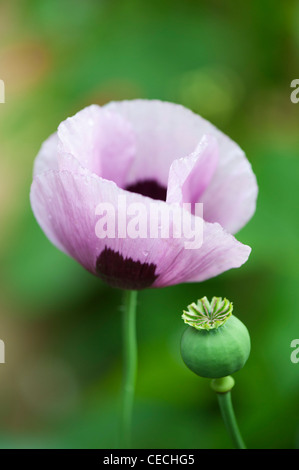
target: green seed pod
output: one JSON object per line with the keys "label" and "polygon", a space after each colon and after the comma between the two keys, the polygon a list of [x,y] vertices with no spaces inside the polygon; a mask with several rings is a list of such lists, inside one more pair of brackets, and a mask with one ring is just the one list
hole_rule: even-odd
{"label": "green seed pod", "polygon": [[187,367],[201,377],[218,378],[228,376],[242,368],[248,359],[250,351],[250,337],[247,328],[239,319],[232,315],[232,305],[228,300],[214,297],[210,304],[205,297],[188,306],[188,311],[185,311],[182,317],[186,323],[190,325],[183,334],[181,342],[181,352],[182,358]]}

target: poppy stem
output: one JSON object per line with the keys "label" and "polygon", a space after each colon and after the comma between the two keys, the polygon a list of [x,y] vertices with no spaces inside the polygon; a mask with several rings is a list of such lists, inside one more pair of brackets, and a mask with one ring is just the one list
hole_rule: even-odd
{"label": "poppy stem", "polygon": [[231,390],[234,385],[234,380],[231,376],[227,376],[219,379],[213,379],[211,385],[212,388],[217,394],[218,401],[222,417],[229,435],[230,435],[235,447],[238,449],[247,449],[242,438],[236,419],[232,403],[231,394]]}
{"label": "poppy stem", "polygon": [[123,327],[123,347],[124,361],[123,384],[123,396],[121,420],[121,448],[130,448],[131,440],[132,415],[136,380],[137,368],[137,350],[136,327],[136,315],[137,295],[137,291],[125,291],[124,298]]}

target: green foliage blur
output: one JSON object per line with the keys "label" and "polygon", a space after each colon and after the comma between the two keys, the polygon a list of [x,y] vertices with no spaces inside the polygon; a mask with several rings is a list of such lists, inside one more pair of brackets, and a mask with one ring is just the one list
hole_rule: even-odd
{"label": "green foliage blur", "polygon": [[6,84],[6,104],[0,104],[0,336],[5,342],[6,364],[0,364],[0,448],[115,448],[117,444],[121,381],[121,292],[109,288],[51,245],[35,221],[28,202],[33,162],[41,144],[57,127],[60,122],[91,103],[103,104],[111,100],[153,98],[181,103],[208,119],[230,136],[244,149],[256,173],[260,189],[256,215],[236,237],[253,248],[249,261],[242,267],[200,284],[186,284],[158,290],[145,290],[139,294],[138,313],[139,368],[134,416],[133,443],[134,448],[230,448],[231,443],[225,431],[209,380],[196,377],[181,362],[179,346],[184,325],[180,317],[184,306],[200,297],[224,296],[234,302],[234,313],[249,327],[252,343],[252,353],[244,369],[235,374],[234,405],[244,438],[250,448],[299,448],[299,365],[291,362],[291,341],[299,336],[299,311],[296,306],[299,281],[298,239],[299,106],[290,101],[290,82],[299,76],[299,3],[294,1],[274,2],[267,0],[237,1],[119,0],[32,0],[6,1],[0,3],[0,77]]}

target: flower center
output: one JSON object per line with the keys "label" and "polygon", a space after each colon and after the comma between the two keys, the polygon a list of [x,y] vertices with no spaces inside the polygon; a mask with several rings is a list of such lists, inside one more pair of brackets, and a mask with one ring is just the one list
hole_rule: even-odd
{"label": "flower center", "polygon": [[158,200],[166,201],[166,198],[167,188],[161,185],[161,184],[154,180],[145,180],[129,185],[125,188],[127,191],[132,192]]}

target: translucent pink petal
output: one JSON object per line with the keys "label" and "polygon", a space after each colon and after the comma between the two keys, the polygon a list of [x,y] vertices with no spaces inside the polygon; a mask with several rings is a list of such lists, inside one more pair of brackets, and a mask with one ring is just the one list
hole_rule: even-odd
{"label": "translucent pink petal", "polygon": [[210,135],[204,135],[195,152],[188,156],[174,161],[170,167],[167,192],[167,202],[172,203],[191,203],[200,202],[202,195],[210,183],[213,176],[216,170],[218,162],[218,147],[216,139]]}
{"label": "translucent pink petal", "polygon": [[[130,259],[134,262],[141,264],[141,272],[147,266],[155,266],[155,279],[152,287],[159,287],[178,283],[203,280],[216,275],[231,268],[240,266],[246,261],[250,252],[250,248],[241,244],[232,236],[228,234],[217,224],[204,223],[204,234],[203,245],[197,249],[185,249],[186,238],[150,238],[148,229],[145,238],[138,238],[120,237],[99,239],[94,231],[100,216],[96,214],[96,208],[100,202],[108,203],[116,208],[116,218],[124,216],[125,211],[118,208],[119,196],[125,196],[127,205],[139,203],[148,215],[149,221],[151,206],[162,208],[168,206],[165,202],[157,201],[119,189],[114,183],[105,180],[85,170],[85,174],[73,173],[62,171],[50,170],[35,177],[31,189],[31,203],[35,216],[41,227],[50,240],[59,248],[77,260],[92,273],[97,274],[97,261],[100,255],[107,249],[119,254],[125,260]],[[170,232],[178,223],[177,218],[184,210],[176,206],[174,213],[175,217]],[[190,213],[186,213],[189,219],[195,218]]]}
{"label": "translucent pink petal", "polygon": [[33,174],[34,176],[50,169],[58,169],[58,163],[57,159],[58,151],[58,137],[56,132],[50,136],[42,145],[34,163],[34,167]]}
{"label": "translucent pink petal", "polygon": [[217,222],[228,231],[233,234],[239,231],[245,225],[255,212],[258,189],[256,178],[248,161],[240,148],[226,137],[219,142],[219,148],[223,156],[219,160],[219,164],[210,184],[202,196],[201,201],[204,205],[204,215],[206,221],[213,222]]}
{"label": "translucent pink petal", "polygon": [[171,240],[178,243],[169,243],[168,250],[164,250],[163,261],[163,270],[152,287],[162,287],[174,284],[189,282],[200,282],[216,276],[230,269],[239,267],[246,262],[251,251],[250,247],[237,241],[235,237],[224,231],[222,227],[216,223],[211,224],[204,221],[203,244],[199,249],[186,249],[184,245],[184,239]]}
{"label": "translucent pink petal", "polygon": [[121,187],[126,183],[127,175],[135,154],[135,142],[134,133],[130,124],[123,118],[119,115],[108,111],[96,105],[92,105],[79,112],[74,116],[61,123],[58,129],[58,136],[60,141],[59,152],[59,163],[60,169],[70,169],[68,166],[69,160],[65,158],[65,154],[70,154],[76,158],[81,166],[106,179],[113,181]]}
{"label": "translucent pink petal", "polygon": [[173,160],[186,156],[195,150],[204,132],[200,124],[200,118],[182,106],[157,100],[130,100],[132,101],[111,102],[104,106],[105,109],[118,113],[131,123],[133,129],[136,136],[136,157],[130,171],[129,179],[129,183],[147,179],[149,180],[153,179],[166,186],[168,178],[169,169]]}
{"label": "translucent pink petal", "polygon": [[97,204],[102,201],[113,200],[120,190],[115,183],[104,180],[80,166],[73,157],[69,157],[70,165],[76,172],[50,170],[35,177],[32,184],[30,195],[31,205],[35,216],[42,229],[55,246],[77,260],[87,269],[94,273],[97,254],[104,248],[103,241],[96,237],[95,230],[97,218],[95,212]]}
{"label": "translucent pink petal", "polygon": [[133,101],[111,102],[103,108],[118,113],[131,123],[136,136],[136,156],[130,170],[129,177],[129,183],[148,179],[155,180],[166,186],[170,167],[174,160],[187,156],[195,152],[198,145],[204,134],[211,134],[217,139],[219,150],[219,161],[218,166],[209,185],[201,196],[201,200],[204,204],[204,216],[208,222],[219,222],[228,232],[235,233],[251,218],[255,210],[257,194],[256,178],[244,153],[237,144],[206,120],[180,105],[154,100],[131,100]]}

